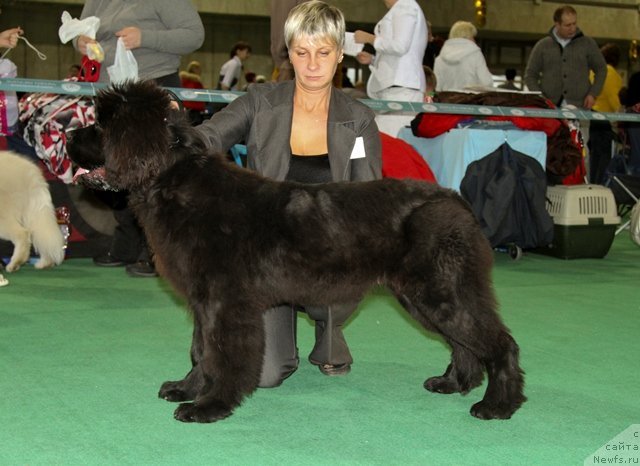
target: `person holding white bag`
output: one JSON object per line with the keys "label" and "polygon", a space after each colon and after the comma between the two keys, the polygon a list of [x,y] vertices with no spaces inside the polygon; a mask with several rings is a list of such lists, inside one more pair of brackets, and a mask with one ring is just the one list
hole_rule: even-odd
{"label": "person holding white bag", "polygon": [[[0,135],[10,135],[13,131],[13,126],[16,125],[18,117],[17,112],[17,98],[15,92],[6,92],[0,91],[0,100],[3,104],[0,110]],[[19,27],[15,27],[0,32],[0,48],[6,48],[10,49],[15,47],[18,41],[18,37],[23,34],[23,30]],[[6,58],[0,58],[0,77],[9,77],[13,78],[17,76],[17,69],[15,64]]]}
{"label": "person holding white bag", "polygon": [[[13,141],[18,140],[11,137],[18,128],[18,122],[19,114],[17,92],[7,90],[5,91],[0,91],[0,136],[8,136],[7,142],[10,150],[15,148]],[[23,36],[24,32],[20,26],[19,26],[0,31],[0,48],[6,48],[7,50],[3,52],[0,58],[0,78],[17,78],[17,66],[9,59],[4,57],[16,46],[19,38],[25,40]],[[29,44],[30,47],[34,47]]]}
{"label": "person holding white bag", "polygon": [[[191,0],[86,0],[80,20],[93,16],[100,18],[100,26],[94,39],[81,34],[73,41],[75,48],[83,54],[87,54],[87,45],[98,42],[105,53],[98,82],[110,83],[108,68],[114,65],[118,40],[132,52],[138,67],[138,78],[151,79],[165,87],[181,87],[179,72],[181,56],[197,50],[204,42],[204,28],[200,17]],[[125,266],[129,275],[139,277],[150,277],[156,274],[142,231],[131,211],[126,205],[126,193],[124,193],[118,209],[114,209],[117,225],[109,252],[94,258],[94,264],[101,266]]]}
{"label": "person holding white bag", "polygon": [[23,34],[23,30],[19,27],[7,29],[0,33],[0,48],[13,48],[17,45],[18,37]]}
{"label": "person holding white bag", "polygon": [[[197,11],[190,0],[86,0],[80,19],[95,16],[101,20],[95,39],[81,35],[74,41],[75,48],[85,55],[88,44],[98,42],[104,51],[103,71],[114,63],[118,39],[121,38],[126,49],[131,50],[138,64],[139,79],[155,79],[159,84],[171,87],[180,87],[179,70],[181,57],[198,49],[204,41],[204,27]],[[99,82],[109,82],[109,75],[105,72],[100,74]]]}

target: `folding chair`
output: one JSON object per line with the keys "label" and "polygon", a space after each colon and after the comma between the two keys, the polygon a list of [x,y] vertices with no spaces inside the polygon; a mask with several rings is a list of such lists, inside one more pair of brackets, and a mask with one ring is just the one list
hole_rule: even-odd
{"label": "folding chair", "polygon": [[[640,193],[640,177],[629,175],[611,175],[611,185],[610,187],[618,204],[620,213],[620,208],[623,208],[623,215],[634,209],[640,209],[640,203],[639,199]],[[632,219],[638,217],[632,215],[630,219],[623,223],[615,232],[616,235],[631,225]]]}

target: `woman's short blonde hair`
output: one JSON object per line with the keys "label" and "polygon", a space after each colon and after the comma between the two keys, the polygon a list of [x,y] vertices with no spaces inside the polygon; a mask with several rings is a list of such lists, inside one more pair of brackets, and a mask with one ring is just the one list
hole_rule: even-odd
{"label": "woman's short blonde hair", "polygon": [[345,33],[345,21],[343,13],[337,8],[329,5],[322,1],[316,0],[311,1],[302,3],[293,8],[290,12],[284,26],[284,37],[287,48],[290,49],[293,41],[302,36],[308,36],[312,38],[323,39],[328,39],[338,47],[341,51],[344,47]]}
{"label": "woman's short blonde hair", "polygon": [[463,38],[472,40],[476,37],[477,33],[477,29],[472,23],[465,21],[456,21],[450,29],[449,36],[450,39],[457,38]]}

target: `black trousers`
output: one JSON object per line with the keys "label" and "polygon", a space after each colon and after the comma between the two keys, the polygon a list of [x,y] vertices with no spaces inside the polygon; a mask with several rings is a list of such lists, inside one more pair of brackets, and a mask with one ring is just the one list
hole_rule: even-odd
{"label": "black trousers", "polygon": [[299,306],[285,305],[270,309],[265,312],[263,317],[265,326],[265,352],[261,377],[259,386],[265,388],[278,386],[298,368],[299,359],[296,339],[297,333],[297,310],[304,310],[315,322],[315,345],[309,356],[309,361],[316,365],[330,364],[334,365],[351,364],[353,360],[342,331],[342,326],[357,307],[358,303],[348,303],[339,305],[325,306]]}
{"label": "black trousers", "polygon": [[117,203],[114,207],[113,213],[116,221],[116,225],[109,252],[115,258],[128,262],[147,261],[151,260],[144,233],[131,209],[128,207],[128,192],[117,192],[114,197]]}
{"label": "black trousers", "polygon": [[606,170],[611,160],[612,150],[612,144],[615,138],[615,135],[612,129],[611,123],[607,121],[592,120],[590,123],[589,138],[588,147],[589,145],[589,181],[593,184],[603,184],[606,180]]}
{"label": "black trousers", "polygon": [[[114,257],[129,262],[145,261],[150,263],[151,257],[142,228],[140,226],[135,216],[128,205],[128,192],[119,192],[113,195],[114,216],[117,223],[109,252]],[[176,72],[160,77],[153,79],[157,84],[167,87],[180,87],[181,84],[178,72]]]}
{"label": "black trousers", "polygon": [[636,123],[628,123],[626,126],[626,130],[628,137],[630,148],[628,167],[631,175],[640,176],[640,124]]}

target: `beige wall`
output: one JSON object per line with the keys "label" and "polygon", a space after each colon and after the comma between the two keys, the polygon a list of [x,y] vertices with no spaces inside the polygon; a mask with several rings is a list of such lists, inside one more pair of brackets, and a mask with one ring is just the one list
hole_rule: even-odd
{"label": "beige wall", "polygon": [[[591,36],[602,39],[616,39],[625,40],[640,37],[640,12],[637,0],[587,0],[573,1],[529,0],[487,0],[487,31],[518,34],[539,35],[551,26],[551,19],[554,9],[564,4],[571,4],[578,10],[580,26]],[[434,26],[440,28],[447,28],[457,19],[474,20],[474,0],[417,0]],[[193,0],[194,5],[203,13],[233,15],[268,16],[270,0]],[[375,23],[384,13],[386,9],[382,0],[334,0],[332,3],[340,7],[349,21],[356,23]],[[46,0],[22,0],[4,8],[6,12],[19,3],[50,4],[70,7],[83,5],[83,0],[66,0],[62,1]]]}
{"label": "beige wall", "polygon": [[[199,51],[184,58],[183,64],[195,58],[202,62],[206,85],[215,86],[219,69],[228,57],[228,51],[236,40],[246,40],[252,44],[254,52],[244,69],[269,76],[271,72],[271,60],[269,54],[269,0],[193,0],[201,13],[206,30],[205,44]],[[80,58],[70,45],[60,45],[57,34],[62,10],[69,10],[74,17],[78,15],[84,2],[80,0],[52,1],[21,0],[4,5],[0,17],[0,27],[8,27],[18,24],[24,28],[26,37],[49,57],[44,63],[22,43],[8,55],[18,66],[20,75],[24,77],[54,79],[64,77],[69,66]],[[511,61],[522,54],[521,63],[515,66],[521,70],[531,45],[551,27],[553,11],[563,3],[544,0],[487,0],[487,25],[479,32],[479,39],[493,72],[500,72],[505,64],[501,54],[495,51],[512,48],[508,55]],[[585,5],[592,0],[581,0],[580,5],[575,5],[579,15],[579,26],[600,43],[613,39],[625,49],[631,39],[640,39],[640,14],[636,5],[633,9],[620,8],[636,4],[637,0],[598,0],[597,4],[606,4],[610,7]],[[436,32],[445,37],[450,25],[458,19],[474,20],[474,0],[418,0]],[[351,28],[361,27],[369,30],[386,11],[383,0],[335,0],[335,4],[343,10]],[[348,65],[356,66],[352,60]]]}

